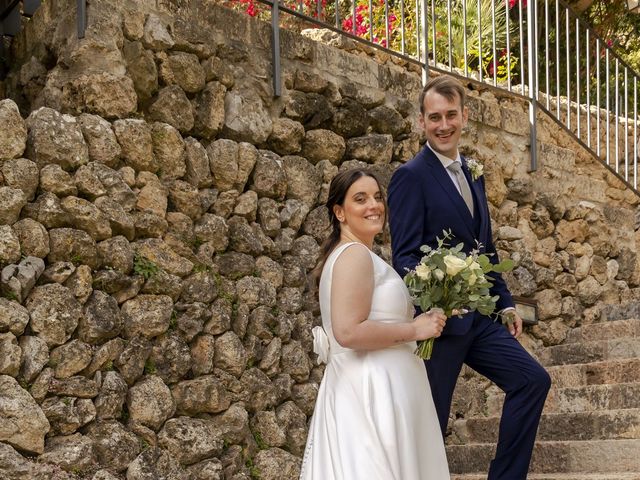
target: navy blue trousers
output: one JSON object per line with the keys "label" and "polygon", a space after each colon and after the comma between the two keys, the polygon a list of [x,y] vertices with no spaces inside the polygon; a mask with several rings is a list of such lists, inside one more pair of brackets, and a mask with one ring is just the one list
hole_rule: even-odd
{"label": "navy blue trousers", "polygon": [[544,369],[518,342],[505,327],[484,316],[476,315],[469,332],[463,335],[447,335],[436,339],[431,360],[425,361],[434,401],[443,435],[446,431],[454,389],[463,363],[494,382],[506,395],[499,430],[499,437],[495,457],[491,463],[488,474],[488,480],[526,480],[540,417],[551,382],[549,375]]}

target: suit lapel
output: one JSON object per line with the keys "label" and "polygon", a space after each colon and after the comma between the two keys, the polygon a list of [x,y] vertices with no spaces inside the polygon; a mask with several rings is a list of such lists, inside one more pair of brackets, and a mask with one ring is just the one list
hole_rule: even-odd
{"label": "suit lapel", "polygon": [[474,181],[472,178],[465,158],[461,156],[463,165],[462,169],[471,188],[472,194],[474,198],[474,203],[476,207],[476,211],[478,212],[480,224],[478,233],[479,239],[482,243],[486,243],[486,234],[488,226],[489,216],[486,204],[484,190],[482,186],[482,181],[479,179]]}
{"label": "suit lapel", "polygon": [[462,222],[466,227],[471,238],[475,238],[476,236],[473,231],[473,219],[462,197],[458,191],[451,178],[442,164],[429,147],[425,146],[427,163],[432,175],[440,185],[461,218]]}

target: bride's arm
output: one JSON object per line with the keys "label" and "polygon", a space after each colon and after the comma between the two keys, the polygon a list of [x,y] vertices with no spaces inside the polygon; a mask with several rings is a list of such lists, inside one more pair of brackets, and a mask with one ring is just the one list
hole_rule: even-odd
{"label": "bride's arm", "polygon": [[368,250],[364,247],[348,247],[337,258],[333,267],[331,294],[331,316],[333,333],[338,343],[343,347],[358,350],[369,350],[385,348],[397,344],[439,336],[443,328],[446,317],[437,311],[419,315],[411,323],[386,323],[368,320],[374,287],[374,274],[373,261]]}

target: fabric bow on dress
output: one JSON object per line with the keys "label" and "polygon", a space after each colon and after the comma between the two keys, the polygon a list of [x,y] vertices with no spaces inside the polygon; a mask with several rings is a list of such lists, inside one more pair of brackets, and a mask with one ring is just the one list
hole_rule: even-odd
{"label": "fabric bow on dress", "polygon": [[312,329],[313,341],[313,350],[317,355],[317,364],[319,365],[322,363],[328,364],[330,346],[328,337],[322,326],[317,326]]}

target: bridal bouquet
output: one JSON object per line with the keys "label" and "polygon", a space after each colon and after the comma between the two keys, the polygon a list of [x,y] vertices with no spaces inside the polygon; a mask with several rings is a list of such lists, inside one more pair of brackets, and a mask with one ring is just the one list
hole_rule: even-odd
{"label": "bridal bouquet", "polygon": [[[513,269],[513,261],[504,260],[497,264],[490,263],[489,254],[483,254],[479,252],[480,245],[468,254],[464,253],[462,243],[450,248],[446,242],[450,237],[450,232],[444,231],[444,239],[437,238],[437,249],[422,245],[421,250],[425,254],[418,265],[406,275],[404,279],[414,303],[425,312],[431,309],[440,309],[449,317],[458,312],[475,311],[488,315],[493,314],[498,297],[490,294],[492,283],[488,273],[493,272],[505,272]],[[434,337],[419,343],[415,353],[422,359],[430,359],[433,347]]]}

